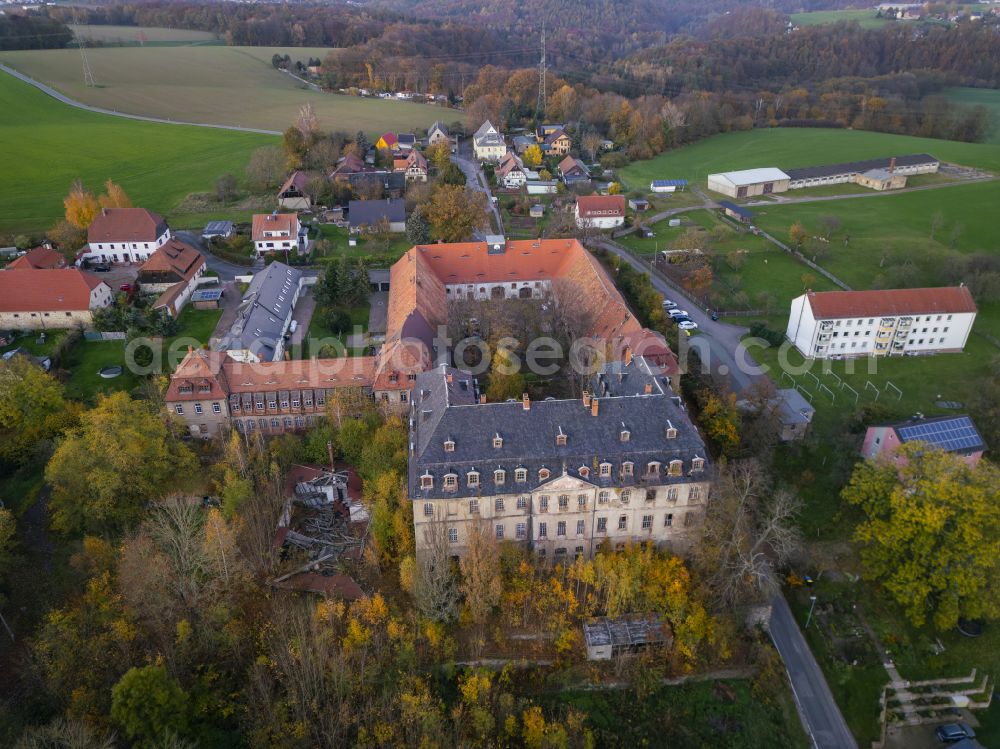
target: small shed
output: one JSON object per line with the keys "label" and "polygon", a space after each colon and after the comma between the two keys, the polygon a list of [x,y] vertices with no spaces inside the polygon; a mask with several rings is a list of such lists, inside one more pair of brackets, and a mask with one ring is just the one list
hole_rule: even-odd
{"label": "small shed", "polygon": [[855,175],[855,183],[861,186],[878,191],[883,191],[904,188],[907,182],[907,176],[890,169],[875,168]]}
{"label": "small shed", "polygon": [[779,401],[780,439],[786,442],[801,439],[806,433],[815,413],[815,409],[796,388],[777,390],[777,397]]}
{"label": "small shed", "polygon": [[644,198],[630,198],[628,202],[629,208],[635,211],[647,211],[650,206],[649,201]]}
{"label": "small shed", "polygon": [[218,309],[224,293],[223,288],[208,288],[206,289],[199,289],[193,292],[191,296],[191,303],[195,309]]}
{"label": "small shed", "polygon": [[544,205],[540,204],[535,204],[530,207],[529,212],[530,217],[535,218],[542,218],[544,215]]}
{"label": "small shed", "polygon": [[231,221],[209,221],[202,232],[202,238],[206,240],[210,240],[214,238],[227,239],[231,238],[235,232],[234,223]]}
{"label": "small shed", "polygon": [[650,646],[667,647],[672,646],[673,638],[668,624],[663,622],[657,614],[633,614],[615,618],[599,617],[584,623],[583,628],[588,660],[609,660],[615,656],[638,652]]}
{"label": "small shed", "polygon": [[753,213],[749,210],[741,206],[735,204],[729,201],[719,201],[719,205],[727,216],[743,224],[751,224],[753,220]]}

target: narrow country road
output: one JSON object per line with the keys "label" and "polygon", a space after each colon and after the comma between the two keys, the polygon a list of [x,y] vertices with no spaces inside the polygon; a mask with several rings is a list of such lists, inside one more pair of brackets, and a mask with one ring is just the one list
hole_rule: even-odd
{"label": "narrow country road", "polygon": [[276,131],[238,126],[180,121],[125,113],[88,105],[70,98],[47,85],[5,65],[0,62],[0,70],[36,88],[53,98],[70,106],[95,113],[142,121],[166,124],[202,127],[242,132],[281,136],[280,132]]}
{"label": "narrow country road", "polygon": [[466,139],[463,145],[463,155],[455,154],[451,156],[452,162],[458,166],[466,176],[467,185],[473,189],[485,193],[488,205],[493,215],[496,227],[496,233],[504,234],[501,214],[498,205],[493,201],[493,197],[485,176],[479,164],[473,159],[468,151],[470,139]]}
{"label": "narrow country road", "polygon": [[784,661],[800,716],[815,749],[857,749],[858,745],[847,725],[834,699],[822,672],[803,636],[784,597],[779,594],[773,600],[769,631],[776,648]]}

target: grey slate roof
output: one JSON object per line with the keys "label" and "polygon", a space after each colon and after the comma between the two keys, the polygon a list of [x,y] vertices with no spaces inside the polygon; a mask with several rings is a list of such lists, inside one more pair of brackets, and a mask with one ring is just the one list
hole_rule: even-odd
{"label": "grey slate roof", "polygon": [[[590,469],[589,476],[582,479],[596,486],[629,486],[640,487],[687,482],[692,458],[708,459],[704,443],[682,406],[667,388],[656,394],[598,398],[598,416],[579,399],[534,401],[526,411],[521,401],[479,404],[477,383],[470,375],[443,365],[418,375],[412,394],[410,435],[409,492],[413,499],[477,497],[533,491],[546,482],[538,477],[542,467],[551,471],[549,481],[565,473],[581,479],[579,468]],[[682,459],[684,475],[675,477],[665,475],[669,461]],[[458,491],[443,490],[443,475],[458,473]],[[473,469],[481,475],[479,487],[467,487],[465,474]],[[619,472],[623,461],[634,462],[634,476],[622,478]],[[660,462],[661,470],[654,478],[646,477],[646,464],[652,461]],[[611,477],[599,477],[596,463],[612,463]],[[434,489],[420,489],[420,475],[434,475]],[[506,483],[496,486],[492,473],[499,468],[506,470]],[[515,469],[527,469],[527,482],[515,482]],[[568,436],[566,446],[555,443],[560,430]],[[665,432],[670,425],[677,430],[676,438],[668,439]],[[455,441],[454,451],[445,452],[444,442]],[[492,446],[495,434],[502,438],[502,447]],[[621,431],[629,431],[628,441],[622,441]]]}
{"label": "grey slate roof", "polygon": [[263,271],[254,276],[240,306],[235,320],[227,335],[220,340],[217,350],[248,350],[254,352],[263,361],[272,361],[277,344],[285,332],[285,322],[290,319],[296,290],[302,280],[302,272],[280,262],[273,262]]}
{"label": "grey slate roof", "polygon": [[776,394],[779,401],[779,413],[782,425],[805,424],[810,423],[815,412],[814,408],[797,389],[792,388],[778,390]]}
{"label": "grey slate roof", "polygon": [[[822,178],[845,174],[862,173],[874,169],[888,169],[892,161],[891,157],[877,159],[784,170],[791,181],[814,178]],[[914,154],[895,157],[896,167],[908,167],[926,164],[939,164],[939,160],[928,154]]]}
{"label": "grey slate roof", "polygon": [[635,356],[628,365],[623,361],[611,361],[594,378],[592,385],[592,392],[599,397],[615,397],[644,395],[648,384],[651,394],[673,396],[668,377],[661,375],[659,368],[641,356]]}
{"label": "grey slate roof", "polygon": [[479,146],[500,146],[504,145],[504,140],[502,135],[497,131],[488,119],[479,128],[473,136],[475,144]]}
{"label": "grey slate roof", "polygon": [[718,201],[718,205],[722,208],[733,212],[740,216],[747,218],[753,218],[753,213],[748,209],[742,207],[730,201],[726,201]]}
{"label": "grey slate roof", "polygon": [[378,223],[384,218],[390,223],[405,222],[406,218],[405,200],[400,197],[380,200],[353,200],[348,203],[348,216],[351,228],[368,225],[372,226]]}

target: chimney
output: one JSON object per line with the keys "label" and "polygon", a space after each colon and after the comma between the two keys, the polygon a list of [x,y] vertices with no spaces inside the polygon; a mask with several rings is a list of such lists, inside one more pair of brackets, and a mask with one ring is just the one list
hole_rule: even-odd
{"label": "chimney", "polygon": [[890,164],[888,170],[890,173],[894,173],[896,166],[896,157],[892,157],[890,161]]}
{"label": "chimney", "polygon": [[480,404],[486,404],[487,402],[487,398],[485,394],[481,394],[480,397]]}
{"label": "chimney", "polygon": [[644,386],[644,394],[648,395],[652,393],[652,383],[646,383]]}
{"label": "chimney", "polygon": [[527,411],[530,410],[530,401],[529,394],[526,392],[522,394],[522,400],[523,410]]}
{"label": "chimney", "polygon": [[589,390],[584,390],[582,396],[583,400],[583,404],[585,408],[589,408],[591,404],[591,396]]}
{"label": "chimney", "polygon": [[446,376],[446,380],[449,384],[453,382],[453,373],[448,373]]}
{"label": "chimney", "polygon": [[630,346],[626,346],[624,353],[624,362],[627,367],[632,363],[633,355],[632,350]]}
{"label": "chimney", "polygon": [[593,398],[591,404],[591,416],[598,416],[599,406],[599,401],[597,398]]}

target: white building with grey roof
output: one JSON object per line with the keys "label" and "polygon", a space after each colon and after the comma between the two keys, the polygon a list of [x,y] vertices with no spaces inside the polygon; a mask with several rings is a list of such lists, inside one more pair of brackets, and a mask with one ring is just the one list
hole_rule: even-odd
{"label": "white building with grey roof", "polygon": [[289,329],[295,307],[304,284],[304,276],[302,272],[280,262],[273,262],[264,270],[254,276],[244,296],[234,321],[227,334],[220,339],[214,349],[218,351],[227,351],[232,358],[243,362],[280,361],[284,353],[284,337]]}
{"label": "white building with grey roof", "polygon": [[682,554],[688,548],[709,499],[709,464],[704,442],[669,384],[669,379],[642,368],[639,356],[628,366],[606,371],[595,394],[586,391],[582,398],[553,400],[486,403],[481,398],[476,380],[462,371],[442,366],[418,375],[411,397],[408,491],[413,504],[416,547],[419,555],[442,536],[458,557],[464,552],[470,533],[480,525],[498,540],[520,543],[549,559],[592,555],[605,540],[617,549],[631,542],[649,541]]}

